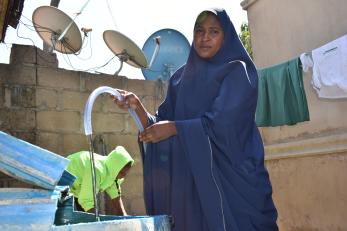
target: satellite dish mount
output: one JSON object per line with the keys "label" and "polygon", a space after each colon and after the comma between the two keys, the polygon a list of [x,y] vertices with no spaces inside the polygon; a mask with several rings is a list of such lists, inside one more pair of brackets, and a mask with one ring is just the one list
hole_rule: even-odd
{"label": "satellite dish mount", "polygon": [[117,77],[120,72],[123,66],[123,62],[127,62],[130,58],[130,56],[127,52],[125,48],[120,54],[116,55],[118,58],[120,62],[120,66],[119,68],[115,73],[115,74]]}
{"label": "satellite dish mount", "polygon": [[117,31],[109,30],[105,31],[104,30],[103,37],[106,44],[109,48],[118,58],[120,62],[120,66],[119,69],[114,74],[118,76],[123,66],[123,62],[129,63],[128,64],[137,68],[146,68],[147,66],[147,60],[144,54],[140,48],[130,39],[124,35]]}

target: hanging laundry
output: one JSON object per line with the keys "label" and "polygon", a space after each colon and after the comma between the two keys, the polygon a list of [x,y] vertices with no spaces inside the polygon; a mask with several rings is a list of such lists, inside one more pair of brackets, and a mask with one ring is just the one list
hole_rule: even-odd
{"label": "hanging laundry", "polygon": [[300,58],[295,58],[295,59],[270,67],[258,70],[259,78],[259,82],[258,99],[256,113],[256,122],[257,126],[270,126],[293,125],[299,122],[309,121],[309,114],[303,80]]}
{"label": "hanging laundry", "polygon": [[347,35],[345,35],[324,45],[312,51],[312,56],[314,64],[313,68],[312,85],[315,90],[320,98],[343,98],[347,97]]}
{"label": "hanging laundry", "polygon": [[302,65],[302,69],[304,72],[308,72],[311,67],[312,69],[313,65],[313,61],[309,54],[308,53],[304,53],[300,55],[300,60]]}

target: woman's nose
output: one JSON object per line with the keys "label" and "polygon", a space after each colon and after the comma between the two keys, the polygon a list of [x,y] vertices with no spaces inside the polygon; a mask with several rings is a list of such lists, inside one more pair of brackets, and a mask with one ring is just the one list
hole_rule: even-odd
{"label": "woman's nose", "polygon": [[210,35],[208,31],[207,31],[203,33],[202,38],[204,40],[209,40],[210,39]]}

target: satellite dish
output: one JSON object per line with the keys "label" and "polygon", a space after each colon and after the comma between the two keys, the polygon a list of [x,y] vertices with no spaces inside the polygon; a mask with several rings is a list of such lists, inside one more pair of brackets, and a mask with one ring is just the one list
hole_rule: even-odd
{"label": "satellite dish", "polygon": [[190,45],[188,41],[184,35],[176,30],[172,29],[161,29],[150,36],[146,41],[142,49],[146,56],[148,60],[151,60],[148,69],[142,69],[142,72],[146,80],[163,80],[165,81],[170,78],[173,73],[187,61],[190,49]]}
{"label": "satellite dish", "polygon": [[82,45],[82,41],[81,34],[77,26],[74,22],[70,17],[60,10],[54,7],[50,6],[40,6],[33,12],[32,19],[35,29],[43,41],[49,45],[55,50],[65,54],[70,54],[77,53],[81,49]]}
{"label": "satellite dish", "polygon": [[108,30],[104,31],[103,36],[105,42],[109,49],[118,57],[121,62],[121,65],[119,69],[116,73],[117,76],[118,74],[122,68],[123,62],[125,62],[132,66],[136,67],[137,68],[146,68],[147,66],[147,60],[144,54],[140,48],[130,39],[121,33],[117,31],[112,30]]}

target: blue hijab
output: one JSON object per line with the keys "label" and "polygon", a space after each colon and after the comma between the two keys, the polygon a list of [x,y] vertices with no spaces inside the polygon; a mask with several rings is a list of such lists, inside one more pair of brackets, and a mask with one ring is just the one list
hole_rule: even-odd
{"label": "blue hijab", "polygon": [[277,212],[272,199],[272,189],[268,174],[264,164],[264,153],[262,141],[254,119],[257,100],[257,74],[256,69],[239,39],[233,25],[225,11],[221,9],[207,10],[216,15],[220,22],[224,32],[224,41],[220,49],[214,57],[210,59],[199,58],[192,45],[187,63],[174,74],[170,79],[166,98],[159,108],[155,116],[150,116],[150,122],[154,123],[163,120],[175,121],[178,134],[155,144],[148,144],[146,151],[143,155],[144,167],[144,196],[147,211],[149,215],[167,214],[172,215],[175,225],[173,230],[180,231],[251,231],[255,230],[268,231],[278,230],[276,224]]}

